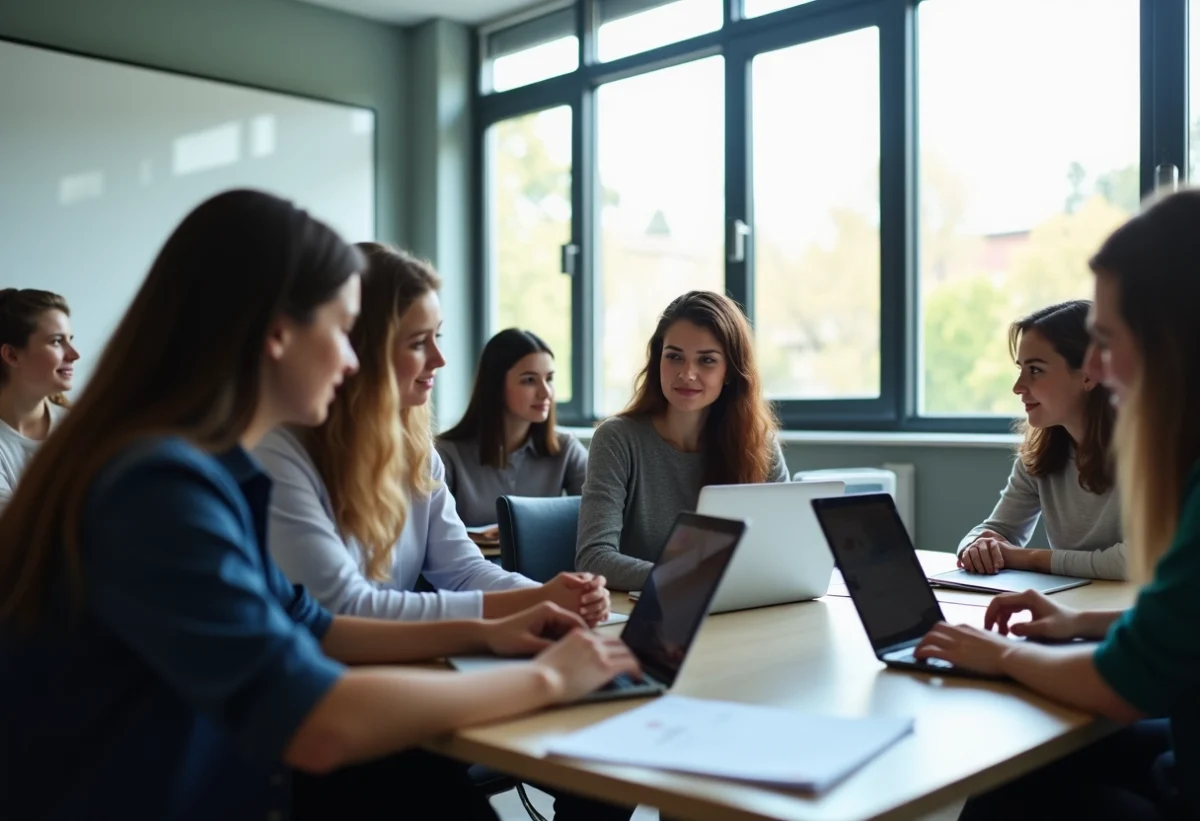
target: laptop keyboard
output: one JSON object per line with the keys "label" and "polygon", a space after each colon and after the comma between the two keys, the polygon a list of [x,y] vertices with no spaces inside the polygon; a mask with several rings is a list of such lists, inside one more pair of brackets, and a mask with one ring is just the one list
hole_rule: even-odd
{"label": "laptop keyboard", "polygon": [[602,687],[600,691],[615,691],[645,686],[649,681],[645,680],[639,681],[628,675],[623,674],[618,676]]}
{"label": "laptop keyboard", "polygon": [[946,669],[954,667],[951,663],[942,659],[930,658],[919,660],[914,657],[913,653],[914,647],[902,650],[884,655],[886,660],[905,662],[928,667]]}

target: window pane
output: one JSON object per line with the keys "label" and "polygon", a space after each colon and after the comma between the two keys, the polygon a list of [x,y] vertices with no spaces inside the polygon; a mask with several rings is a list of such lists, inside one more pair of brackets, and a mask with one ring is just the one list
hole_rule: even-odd
{"label": "window pane", "polygon": [[743,17],[751,18],[811,2],[811,0],[743,0]]}
{"label": "window pane", "polygon": [[596,46],[598,60],[609,61],[687,39],[720,29],[724,20],[724,8],[722,0],[677,0],[663,4],[650,0],[602,0],[599,9],[600,23],[597,34]]}
{"label": "window pane", "polygon": [[1086,260],[1108,233],[1136,209],[1139,199],[1139,0],[927,0],[919,6],[920,271],[922,367],[920,410],[929,414],[1019,414],[1020,408],[1010,390],[1017,373],[1007,351],[1007,325],[1017,318],[1054,302],[1090,296],[1092,286]]}
{"label": "window pane", "polygon": [[573,7],[567,7],[485,35],[486,62],[487,78],[483,84],[483,91],[504,91],[574,71],[578,66],[578,41],[575,35],[575,11]]}
{"label": "window pane", "polygon": [[556,401],[569,401],[571,393],[571,278],[561,273],[561,246],[569,242],[571,229],[572,121],[571,108],[564,106],[516,117],[496,124],[488,130],[488,249],[493,292],[491,332],[514,326],[535,332],[548,343],[556,356]]}
{"label": "window pane", "polygon": [[599,314],[597,318],[598,412],[603,415],[622,409],[630,398],[635,377],[644,365],[646,345],[662,311],[672,299],[691,289],[723,290],[724,150],[724,70],[722,57],[712,57],[601,86],[597,94],[599,190]]}
{"label": "window pane", "polygon": [[[880,395],[880,277],[878,172],[880,144],[878,29],[869,28],[756,56],[752,64],[754,235],[754,308],[758,354],[768,396],[781,399],[869,398]],[[820,78],[798,83],[797,78]]]}

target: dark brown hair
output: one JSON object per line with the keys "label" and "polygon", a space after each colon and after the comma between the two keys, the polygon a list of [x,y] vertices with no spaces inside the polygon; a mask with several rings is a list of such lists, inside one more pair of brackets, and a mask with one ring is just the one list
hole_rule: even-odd
{"label": "dark brown hair", "polygon": [[[42,314],[51,310],[57,310],[69,316],[70,310],[67,301],[60,295],[46,290],[7,288],[0,290],[0,346],[8,344],[18,349],[26,348]],[[8,382],[10,377],[7,365],[0,358],[0,389]],[[69,404],[63,394],[55,394],[47,398],[54,403],[64,406]]]}
{"label": "dark brown hair", "polygon": [[[83,507],[96,474],[121,450],[146,435],[179,435],[205,451],[218,452],[233,447],[254,419],[260,398],[264,349],[272,323],[282,315],[307,323],[362,265],[361,257],[331,229],[285,200],[258,191],[236,190],[216,195],[193,210],[168,238],[101,357],[75,409],[35,454],[0,520],[0,621],[33,626],[43,611],[50,586],[63,573],[77,600],[82,591],[79,529]],[[175,546],[163,543],[155,549],[170,550]]]}
{"label": "dark brown hair", "polygon": [[[488,341],[480,356],[470,401],[462,419],[453,427],[440,435],[441,439],[456,441],[478,438],[480,463],[503,470],[509,464],[505,438],[506,382],[508,372],[524,357],[536,353],[544,353],[554,358],[553,350],[532,331],[510,328],[499,332]],[[559,451],[555,425],[555,408],[552,402],[546,422],[532,424],[529,435],[538,456],[557,455]]]}
{"label": "dark brown hair", "polygon": [[665,309],[647,346],[647,364],[638,376],[632,401],[619,416],[651,418],[665,414],[669,403],[661,388],[661,365],[665,334],[676,322],[687,321],[706,329],[715,336],[725,353],[728,383],[708,411],[700,441],[704,462],[703,484],[745,484],[766,482],[774,460],[774,443],[779,424],[771,406],[764,398],[761,379],[756,363],[751,328],[740,307],[725,295],[709,291],[691,291],[675,299]]}
{"label": "dark brown hair", "polygon": [[327,488],[336,524],[344,537],[353,537],[362,546],[363,573],[372,580],[385,581],[391,576],[393,549],[400,536],[408,514],[410,493],[430,493],[434,488],[430,472],[432,438],[429,406],[402,408],[392,357],[401,319],[413,303],[427,293],[440,289],[440,281],[430,264],[407,253],[378,243],[361,243],[356,247],[365,254],[366,266],[362,274],[361,312],[349,337],[361,364],[357,373],[348,376],[330,408],[326,422],[301,436]]}
{"label": "dark brown hair", "polygon": [[[1066,467],[1073,445],[1081,488],[1095,494],[1107,493],[1114,481],[1110,450],[1113,437],[1115,414],[1110,393],[1103,385],[1098,384],[1089,391],[1084,412],[1084,429],[1082,441],[1074,443],[1065,427],[1034,428],[1025,419],[1018,423],[1018,430],[1024,434],[1017,453],[1030,476],[1045,476],[1059,472]],[[1083,367],[1090,341],[1086,320],[1092,303],[1086,300],[1074,300],[1045,307],[1013,323],[1009,330],[1009,353],[1015,361],[1021,337],[1030,332],[1035,332],[1048,342],[1074,372]]]}

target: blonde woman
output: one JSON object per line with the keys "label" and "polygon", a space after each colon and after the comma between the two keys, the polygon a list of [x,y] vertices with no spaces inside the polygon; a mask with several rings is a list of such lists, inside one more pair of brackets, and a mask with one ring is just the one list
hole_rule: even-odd
{"label": "blonde woman", "polygon": [[[1006,675],[1052,699],[1132,725],[1080,753],[968,803],[964,818],[1039,818],[1174,819],[1200,816],[1200,711],[1195,698],[1200,686],[1200,437],[1200,339],[1195,328],[1195,309],[1200,303],[1200,191],[1185,191],[1165,198],[1117,230],[1094,255],[1095,291],[1088,370],[1099,374],[1119,405],[1115,442],[1132,576],[1144,583],[1134,607],[1126,611],[1079,612],[1032,592],[996,597],[984,620],[995,632],[939,625],[926,636],[915,655],[937,658],[983,672]],[[1052,647],[1008,640],[1007,633],[1035,638],[1100,640],[1100,646]],[[1029,611],[1032,621],[1009,625],[1014,614]]]}
{"label": "blonde woman", "polygon": [[[367,263],[363,276],[363,312],[350,337],[361,361],[361,370],[348,378],[325,423],[312,430],[280,429],[267,436],[255,452],[276,481],[269,535],[270,551],[286,574],[334,612],[399,620],[504,617],[546,600],[565,607],[594,624],[607,617],[609,597],[602,578],[591,574],[564,574],[542,585],[489,562],[468,536],[446,484],[444,465],[433,445],[429,401],[437,370],[445,364],[438,342],[441,326],[439,280],[429,264],[378,244],[362,244]],[[422,577],[435,589],[429,593],[414,590]]]}

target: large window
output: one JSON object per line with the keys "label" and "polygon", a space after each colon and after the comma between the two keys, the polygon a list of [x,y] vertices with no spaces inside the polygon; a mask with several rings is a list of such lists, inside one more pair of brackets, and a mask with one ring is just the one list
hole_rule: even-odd
{"label": "large window", "polygon": [[545,340],[556,355],[556,399],[563,403],[571,397],[571,281],[562,270],[562,248],[570,242],[571,220],[571,109],[563,106],[511,118],[490,126],[487,136],[490,202],[488,240],[492,289],[491,326],[496,330],[511,327],[533,330]]}
{"label": "large window", "polygon": [[716,56],[601,86],[597,101],[599,190],[598,275],[601,295],[596,328],[600,379],[597,410],[604,415],[621,409],[631,397],[634,378],[645,364],[646,346],[661,312],[673,298],[691,289],[724,289],[723,236],[723,61]]}
{"label": "large window", "polygon": [[[754,300],[758,349],[767,395],[779,399],[821,399],[878,396],[880,387],[879,106],[878,30],[870,28],[762,54],[753,59],[751,81],[754,214]],[[797,78],[819,78],[820,82],[797,82]]]}
{"label": "large window", "polygon": [[1008,353],[1006,329],[1011,322],[1036,309],[1061,300],[1091,296],[1088,255],[1139,203],[1139,0],[927,0],[919,6],[919,159],[921,340],[920,407],[926,414],[1016,414],[1020,409],[1010,390],[1017,374]]}
{"label": "large window", "polygon": [[665,304],[691,288],[722,290],[743,305],[753,326],[765,391],[788,428],[1004,432],[1020,409],[1010,392],[1016,373],[1008,351],[1008,324],[1049,303],[1091,295],[1088,257],[1175,166],[1183,182],[1200,171],[1200,57],[1188,64],[1200,31],[1199,0],[657,0],[564,0],[480,31],[481,74],[476,108],[485,188],[481,249],[482,337],[513,323],[541,332],[556,349],[560,376],[560,420],[585,426],[627,404],[653,328]]}

